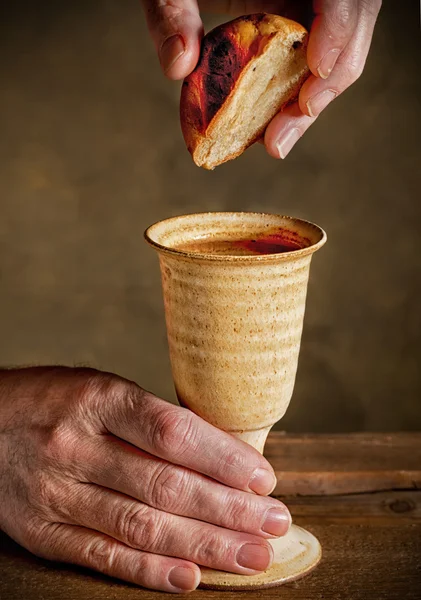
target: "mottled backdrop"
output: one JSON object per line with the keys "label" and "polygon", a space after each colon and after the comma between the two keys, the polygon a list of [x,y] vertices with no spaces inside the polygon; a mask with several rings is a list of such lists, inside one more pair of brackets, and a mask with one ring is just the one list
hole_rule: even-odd
{"label": "mottled backdrop", "polygon": [[161,218],[186,212],[216,210],[258,210],[286,213],[317,221],[329,232],[329,244],[314,258],[299,370],[293,402],[281,426],[293,431],[394,430],[421,428],[421,263],[420,240],[421,212],[421,43],[418,1],[385,1],[365,73],[359,82],[321,117],[284,163],[270,159],[259,145],[236,161],[209,173],[195,167],[185,149],[178,125],[179,84],[168,83],[160,73],[137,0],[1,2],[0,20],[0,364],[87,364],[119,373],[173,401],[174,397],[167,353],[158,267],[155,255],[141,240],[144,227]]}

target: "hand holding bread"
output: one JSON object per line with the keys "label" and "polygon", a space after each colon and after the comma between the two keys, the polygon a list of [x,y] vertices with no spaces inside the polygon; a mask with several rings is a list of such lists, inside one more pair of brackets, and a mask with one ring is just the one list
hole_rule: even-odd
{"label": "hand holding bread", "polygon": [[[279,102],[281,109],[272,119],[264,132],[264,140],[268,153],[275,158],[284,158],[303,134],[332,100],[358,79],[363,70],[368,53],[377,16],[381,6],[381,0],[316,0],[312,2],[287,0],[270,1],[210,0],[199,2],[195,0],[174,0],[170,1],[142,0],[149,28],[158,52],[163,70],[170,79],[184,79],[195,69],[199,61],[203,31],[199,9],[226,13],[230,11],[233,16],[240,14],[265,12],[275,14],[295,16],[296,9],[312,8],[313,15],[308,38],[307,61],[310,74],[301,87],[296,101]],[[245,147],[254,141],[246,137],[243,143]],[[262,117],[261,107],[257,115]],[[239,154],[237,147],[233,154]]]}
{"label": "hand holding bread", "polygon": [[296,22],[274,15],[259,13],[241,17],[216,28],[204,37],[199,61],[195,69],[183,82],[180,107],[181,124],[187,147],[197,165],[209,169],[238,156],[248,147],[264,135],[267,126],[274,116],[298,95],[301,86],[309,74],[306,58],[307,31]]}

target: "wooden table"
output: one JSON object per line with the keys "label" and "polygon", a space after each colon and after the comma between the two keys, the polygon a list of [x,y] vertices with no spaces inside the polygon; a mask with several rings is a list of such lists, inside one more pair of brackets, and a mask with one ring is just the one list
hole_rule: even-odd
{"label": "wooden table", "polygon": [[[404,600],[408,599],[421,600],[421,433],[330,435],[288,435],[273,433],[267,443],[266,454],[276,470],[279,482],[274,494],[289,504],[295,522],[311,530],[321,541],[323,548],[323,561],[314,572],[298,582],[259,592],[225,592],[195,591],[192,597],[196,600],[209,600],[217,596],[229,600],[247,595],[256,598],[272,598],[304,600],[332,599],[355,600]],[[0,533],[0,600],[129,600],[136,599],[153,600],[165,595],[135,587],[76,567],[58,565],[37,559]]]}

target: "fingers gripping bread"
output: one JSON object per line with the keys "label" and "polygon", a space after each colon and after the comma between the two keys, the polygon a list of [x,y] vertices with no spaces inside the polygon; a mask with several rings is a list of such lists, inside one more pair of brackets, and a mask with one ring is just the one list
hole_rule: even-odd
{"label": "fingers gripping bread", "polygon": [[262,13],[241,17],[218,27],[204,36],[200,59],[196,68],[183,82],[180,107],[181,126],[188,149],[197,165],[209,169],[238,156],[248,147],[261,137],[272,118],[286,105],[296,98],[300,88],[309,73],[306,58],[307,30],[296,22],[274,15]]}

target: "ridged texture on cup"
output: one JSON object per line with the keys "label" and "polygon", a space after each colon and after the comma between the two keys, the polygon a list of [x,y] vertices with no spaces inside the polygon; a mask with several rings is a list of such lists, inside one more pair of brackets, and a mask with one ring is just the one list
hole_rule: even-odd
{"label": "ridged texture on cup", "polygon": [[[295,381],[302,329],[311,255],[325,240],[324,232],[310,223],[276,216],[250,213],[210,213],[176,218],[159,223],[148,230],[147,237],[159,250],[168,338],[173,377],[180,402],[217,427],[235,433],[268,429],[283,416],[289,404]],[[251,237],[278,232],[280,227],[286,228],[291,234],[300,236],[305,247],[301,250],[275,255],[231,256],[203,256],[170,251],[179,244],[210,235],[217,239]]]}

